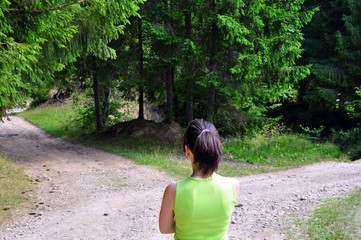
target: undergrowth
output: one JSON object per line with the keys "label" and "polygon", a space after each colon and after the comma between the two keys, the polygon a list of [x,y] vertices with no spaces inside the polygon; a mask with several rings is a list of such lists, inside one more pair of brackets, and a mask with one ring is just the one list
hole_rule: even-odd
{"label": "undergrowth", "polygon": [[259,164],[271,166],[285,166],[294,167],[326,160],[347,159],[333,143],[315,143],[307,139],[303,136],[295,134],[286,133],[281,135],[266,137],[263,135],[258,135],[252,138],[238,139],[234,138],[229,140],[224,143],[224,147],[227,158],[234,160],[242,161],[254,164]]}

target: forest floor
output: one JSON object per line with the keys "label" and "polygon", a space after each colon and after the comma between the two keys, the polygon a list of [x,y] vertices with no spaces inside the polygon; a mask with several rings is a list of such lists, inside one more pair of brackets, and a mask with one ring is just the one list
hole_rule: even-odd
{"label": "forest floor", "polygon": [[[0,122],[0,152],[24,165],[26,174],[33,179],[33,184],[37,184],[37,190],[31,193],[34,199],[29,206],[17,211],[14,218],[1,225],[0,230],[0,239],[107,239],[158,239],[173,239],[171,235],[160,235],[158,228],[158,215],[164,189],[170,182],[180,180],[171,178],[155,168],[137,165],[125,158],[99,150],[63,140],[47,133],[19,117],[11,117],[11,121]],[[239,177],[241,188],[237,204],[233,213],[229,230],[230,239],[287,239],[293,225],[293,220],[304,217],[326,199],[345,196],[350,192],[361,188],[361,160],[350,163],[338,162],[324,162],[286,171]]]}

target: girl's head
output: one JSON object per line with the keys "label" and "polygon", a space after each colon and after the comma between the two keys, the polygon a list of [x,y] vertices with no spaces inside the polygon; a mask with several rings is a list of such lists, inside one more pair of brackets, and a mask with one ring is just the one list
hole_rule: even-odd
{"label": "girl's head", "polygon": [[199,171],[200,170],[205,176],[210,176],[213,172],[217,170],[219,164],[222,158],[222,147],[219,135],[214,125],[210,122],[196,119],[190,122],[184,134],[183,141],[183,146],[185,151],[185,145],[187,145],[193,154],[194,158],[194,163]]}

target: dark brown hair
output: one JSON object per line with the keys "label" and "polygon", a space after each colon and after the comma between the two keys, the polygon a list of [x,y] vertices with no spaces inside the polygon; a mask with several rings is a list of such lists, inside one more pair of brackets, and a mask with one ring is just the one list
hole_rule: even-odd
{"label": "dark brown hair", "polygon": [[184,134],[183,141],[183,146],[185,151],[185,144],[189,147],[193,154],[194,158],[194,162],[199,170],[205,175],[203,176],[208,176],[218,169],[218,166],[222,158],[222,146],[218,132],[215,127],[211,122],[195,119],[189,123],[187,128]]}

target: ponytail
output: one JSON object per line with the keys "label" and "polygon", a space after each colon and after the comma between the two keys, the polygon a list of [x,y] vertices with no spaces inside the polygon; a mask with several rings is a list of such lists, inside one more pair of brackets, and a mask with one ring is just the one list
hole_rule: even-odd
{"label": "ponytail", "polygon": [[183,140],[183,144],[188,146],[192,152],[194,157],[194,163],[197,167],[205,176],[209,176],[218,169],[218,166],[222,158],[222,147],[220,139],[218,132],[212,123],[210,122],[196,119],[190,122],[185,132]]}

